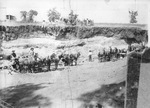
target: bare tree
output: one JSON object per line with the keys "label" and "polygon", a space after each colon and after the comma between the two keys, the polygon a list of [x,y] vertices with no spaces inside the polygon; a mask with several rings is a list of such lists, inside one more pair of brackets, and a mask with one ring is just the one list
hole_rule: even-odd
{"label": "bare tree", "polygon": [[27,12],[25,11],[20,11],[22,20],[24,22],[28,21],[27,20]]}
{"label": "bare tree", "polygon": [[138,16],[138,12],[136,11],[129,11],[130,17],[130,23],[137,23],[136,15],[137,16]]}

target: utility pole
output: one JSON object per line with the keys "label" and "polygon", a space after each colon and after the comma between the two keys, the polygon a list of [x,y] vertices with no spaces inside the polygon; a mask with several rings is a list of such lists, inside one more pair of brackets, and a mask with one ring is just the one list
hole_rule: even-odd
{"label": "utility pole", "polygon": [[69,6],[70,10],[72,10],[71,7],[71,0],[69,0]]}
{"label": "utility pole", "polygon": [[150,3],[148,6],[148,25],[147,23],[148,27],[148,44],[147,44],[149,48],[150,46]]}
{"label": "utility pole", "polygon": [[[128,108],[126,107],[127,105],[127,71],[126,73],[125,77],[126,75],[125,80],[125,89],[124,98],[125,96],[124,101],[124,108]],[[127,69],[128,67],[128,61],[127,63]]]}
{"label": "utility pole", "polygon": [[[0,7],[1,13],[1,17],[2,23],[1,21],[2,25],[3,25],[5,20],[6,19],[6,15],[7,11],[6,13],[6,7]],[[5,32],[4,27],[4,25],[2,28],[2,31],[0,31],[1,32],[0,35],[0,54],[3,50],[2,49],[2,45],[4,36],[2,35],[5,35],[4,30]]]}

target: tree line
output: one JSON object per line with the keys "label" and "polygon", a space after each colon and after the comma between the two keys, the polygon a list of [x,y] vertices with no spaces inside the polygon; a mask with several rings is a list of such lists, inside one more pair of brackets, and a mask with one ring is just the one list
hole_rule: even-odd
{"label": "tree line", "polygon": [[33,22],[34,20],[34,16],[37,16],[38,14],[38,12],[34,10],[30,10],[29,12],[25,11],[21,11],[20,13],[21,13],[22,22]]}
{"label": "tree line", "polygon": [[[71,26],[75,25],[90,26],[94,25],[94,21],[88,18],[83,20],[79,20],[78,15],[73,12],[75,11],[71,10],[71,11],[68,15],[68,17],[66,18],[61,17],[61,13],[59,12],[54,8],[53,9],[49,9],[48,12],[47,16],[49,21],[50,22],[52,23],[58,21],[62,22],[67,25],[73,25]],[[38,12],[35,10],[30,10],[29,12],[25,11],[20,11],[21,15],[21,20],[22,18],[21,22],[34,22],[34,17],[38,15]]]}
{"label": "tree line", "polygon": [[[53,9],[49,9],[48,12],[47,16],[49,21],[50,22],[54,22],[59,21],[65,23],[67,25],[80,25],[85,26],[89,25],[90,26],[94,25],[94,21],[90,19],[86,18],[88,19],[80,20],[78,19],[78,15],[74,13],[74,12],[72,9],[68,16],[69,17],[65,18],[61,17],[61,13],[59,12],[54,8]],[[38,12],[35,10],[30,10],[29,12],[25,11],[20,11],[22,20],[22,22],[34,22],[34,17],[38,15]],[[130,23],[137,23],[137,19],[135,18],[138,16],[138,12],[136,11],[129,11]]]}

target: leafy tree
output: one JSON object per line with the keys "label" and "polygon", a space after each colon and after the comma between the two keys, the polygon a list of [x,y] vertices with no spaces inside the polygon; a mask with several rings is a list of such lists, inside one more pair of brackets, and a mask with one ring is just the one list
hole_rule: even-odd
{"label": "leafy tree", "polygon": [[70,23],[69,22],[68,18],[62,18],[62,21],[66,24]]}
{"label": "leafy tree", "polygon": [[69,18],[68,19],[70,24],[72,25],[76,25],[78,15],[76,13],[75,15],[72,9],[69,15]]}
{"label": "leafy tree", "polygon": [[21,13],[21,17],[23,22],[25,22],[27,19],[27,13],[28,12],[24,11],[19,12]]}
{"label": "leafy tree", "polygon": [[88,23],[86,19],[83,20],[83,25],[86,26],[87,26],[87,22]]}
{"label": "leafy tree", "polygon": [[136,11],[129,11],[130,17],[130,23],[137,23],[136,15],[137,16],[138,16],[138,12]]}
{"label": "leafy tree", "polygon": [[90,19],[86,18],[88,19],[85,19],[82,21],[84,26],[93,26],[94,25],[94,21]]}
{"label": "leafy tree", "polygon": [[33,22],[34,20],[34,16],[37,16],[38,14],[38,12],[34,10],[30,10],[28,13],[28,22]]}
{"label": "leafy tree", "polygon": [[60,19],[61,14],[54,8],[52,10],[51,8],[48,12],[48,18],[50,22],[55,22],[55,21]]}
{"label": "leafy tree", "polygon": [[88,25],[91,26],[95,25],[94,24],[94,21],[90,19],[88,21]]}

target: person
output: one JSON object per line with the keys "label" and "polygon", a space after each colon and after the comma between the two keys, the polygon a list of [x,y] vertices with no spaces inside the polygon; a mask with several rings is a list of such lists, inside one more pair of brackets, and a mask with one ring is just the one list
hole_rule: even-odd
{"label": "person", "polygon": [[89,50],[89,60],[91,63],[92,59],[92,52],[93,51]]}
{"label": "person", "polygon": [[16,56],[15,50],[12,50],[11,56],[13,61],[15,58],[16,60],[17,54]]}
{"label": "person", "polygon": [[43,20],[42,25],[42,30],[45,35],[46,35],[47,31],[46,27],[46,23],[45,20]]}
{"label": "person", "polygon": [[35,59],[35,55],[34,48],[31,48],[29,52],[29,57],[28,58],[30,62],[30,63],[34,63]]}
{"label": "person", "polygon": [[99,50],[98,55],[98,59],[100,63],[101,61],[101,52]]}
{"label": "person", "polygon": [[34,58],[34,59],[36,62],[40,60],[38,53],[35,53]]}
{"label": "person", "polygon": [[18,66],[20,66],[19,62],[19,58],[17,58],[17,56],[15,52],[15,50],[12,50],[11,56],[11,60],[13,69],[17,70],[21,67]]}
{"label": "person", "polygon": [[2,49],[3,36],[3,32],[0,31],[0,52],[4,51]]}
{"label": "person", "polygon": [[112,48],[113,47],[109,46],[109,52],[112,53]]}
{"label": "person", "polygon": [[51,59],[49,55],[46,59],[48,60],[46,60],[47,64],[47,71],[48,71],[52,70],[50,69],[51,63]]}
{"label": "person", "polygon": [[53,52],[50,57],[50,58],[54,63],[54,59],[56,59],[56,55],[57,56],[55,52]]}
{"label": "person", "polygon": [[30,56],[34,57],[35,54],[34,49],[35,48],[31,48],[29,52]]}
{"label": "person", "polygon": [[144,43],[140,43],[140,51],[143,51],[145,48],[145,44]]}
{"label": "person", "polygon": [[103,48],[102,57],[102,61],[106,61],[106,57],[107,59],[106,55],[107,56],[106,50],[107,49]]}
{"label": "person", "polygon": [[115,57],[117,60],[119,56],[118,52],[118,48],[116,47],[115,47],[114,52]]}
{"label": "person", "polygon": [[43,29],[46,25],[46,23],[44,19],[42,23],[42,27]]}
{"label": "person", "polygon": [[102,105],[98,103],[95,107],[98,108],[103,108],[103,105]]}

